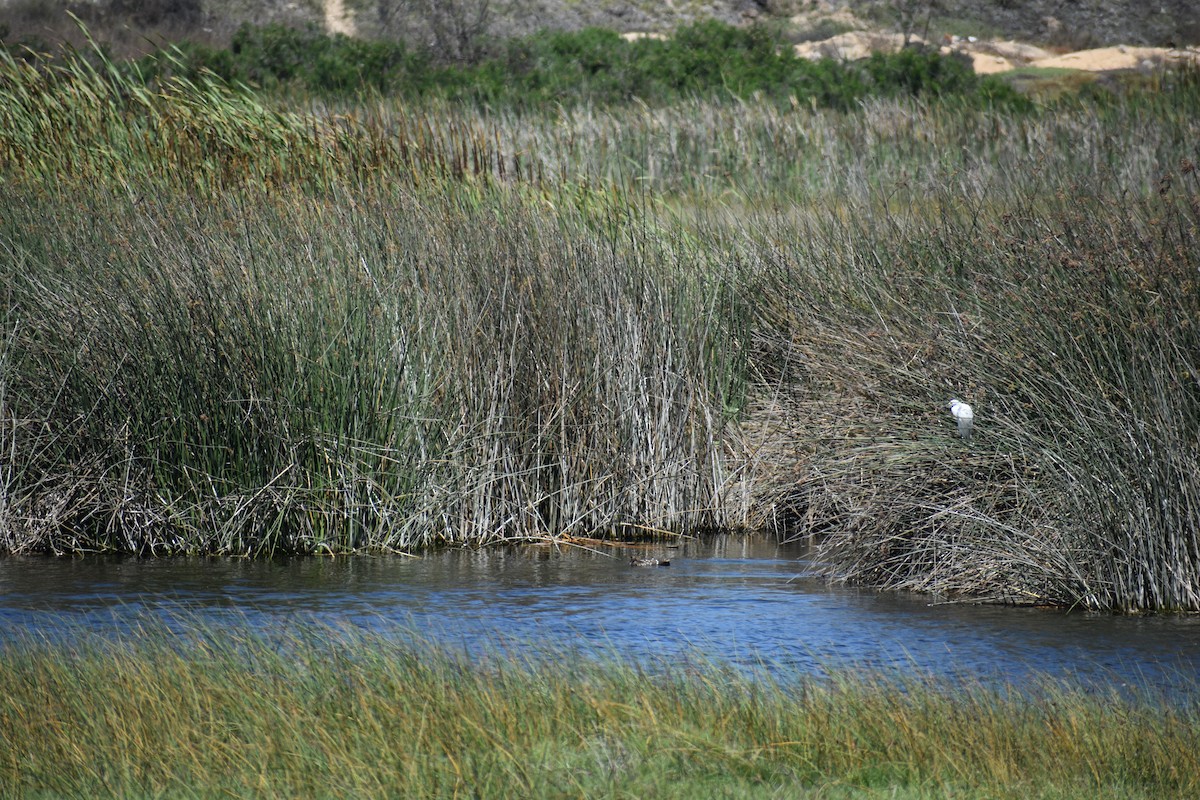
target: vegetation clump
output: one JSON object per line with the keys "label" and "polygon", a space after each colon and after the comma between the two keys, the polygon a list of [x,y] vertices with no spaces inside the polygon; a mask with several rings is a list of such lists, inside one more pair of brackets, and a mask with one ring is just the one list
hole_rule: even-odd
{"label": "vegetation clump", "polygon": [[438,97],[494,108],[535,109],[568,105],[615,105],[638,101],[658,105],[698,96],[810,103],[846,110],[868,96],[957,96],[986,106],[1027,107],[1022,97],[998,79],[976,76],[968,59],[914,46],[893,54],[878,53],[861,63],[829,59],[813,62],[796,56],[787,41],[765,26],[736,27],[711,20],[681,27],[669,37],[623,38],[613,30],[550,31],[495,43],[483,56],[468,62],[441,62],[433,55],[392,40],[366,41],[339,35],[329,36],[316,27],[295,28],[283,25],[241,26],[226,50],[190,43],[145,58],[140,64],[146,75],[179,74],[192,79],[209,72],[229,82],[332,96],[351,96],[368,90],[412,99]]}

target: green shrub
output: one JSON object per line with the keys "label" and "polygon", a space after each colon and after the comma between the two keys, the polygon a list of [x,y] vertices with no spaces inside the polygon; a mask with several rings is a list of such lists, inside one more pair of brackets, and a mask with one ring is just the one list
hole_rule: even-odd
{"label": "green shrub", "polygon": [[422,73],[425,69],[401,42],[357,40],[340,35],[328,36],[315,26],[299,28],[274,24],[260,27],[244,25],[236,32],[228,49],[215,49],[199,44],[187,42],[143,59],[138,65],[145,76],[160,78],[175,74],[194,80],[208,72],[228,82],[249,84],[271,90],[293,87],[324,95],[352,95],[363,90],[419,92],[425,82]]}
{"label": "green shrub", "polygon": [[748,98],[758,96],[784,105],[797,101],[844,110],[871,96],[956,97],[981,106],[1029,107],[1016,92],[995,80],[977,78],[965,60],[926,49],[907,49],[895,54],[877,54],[862,62],[808,61],[796,57],[790,45],[767,26],[734,27],[712,20],[680,28],[671,38],[627,41],[611,30],[591,28],[573,32],[545,31],[491,47],[495,55],[473,63],[436,67],[427,55],[411,52],[398,42],[354,40],[340,35],[329,37],[316,27],[242,26],[225,52],[189,43],[147,60],[141,67],[148,76],[180,73],[193,79],[207,70],[227,80],[273,89],[293,89],[323,95],[348,96],[367,90],[411,98],[440,97],[485,107],[541,108],[575,104],[613,106],[637,100],[661,106],[687,97]]}

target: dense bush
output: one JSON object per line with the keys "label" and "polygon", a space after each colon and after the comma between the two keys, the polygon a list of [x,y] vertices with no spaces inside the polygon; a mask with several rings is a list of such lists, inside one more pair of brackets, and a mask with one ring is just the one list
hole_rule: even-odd
{"label": "dense bush", "polygon": [[369,90],[388,92],[396,90],[420,91],[424,66],[401,42],[356,40],[340,35],[328,36],[315,26],[296,28],[275,24],[264,26],[244,25],[236,32],[228,50],[188,42],[146,58],[138,65],[144,75],[161,77],[170,74],[179,74],[193,80],[203,73],[212,73],[227,81],[249,84],[268,89],[297,86],[311,92],[326,94],[354,93]]}
{"label": "dense bush", "polygon": [[191,27],[201,24],[204,14],[200,0],[110,0],[107,12],[126,19],[138,26],[144,27],[168,24]]}
{"label": "dense bush", "polygon": [[638,99],[655,105],[698,96],[749,98],[756,95],[776,102],[811,101],[825,107],[848,108],[870,96],[961,96],[989,105],[1023,106],[1027,103],[1007,85],[990,78],[978,78],[964,60],[924,49],[908,49],[896,54],[877,54],[864,62],[809,61],[796,57],[790,46],[764,26],[738,28],[711,20],[679,29],[672,38],[627,41],[613,31],[593,28],[575,32],[549,31],[491,46],[492,55],[467,65],[440,65],[428,54],[412,52],[399,42],[357,40],[338,35],[330,37],[314,27],[297,29],[279,25],[240,28],[227,51],[187,43],[165,56],[150,57],[141,67],[150,76],[179,71],[192,78],[205,69],[225,79],[273,89],[284,87],[323,94],[345,94],[368,90],[410,97],[439,96],[485,106],[528,107],[583,104],[614,105]]}

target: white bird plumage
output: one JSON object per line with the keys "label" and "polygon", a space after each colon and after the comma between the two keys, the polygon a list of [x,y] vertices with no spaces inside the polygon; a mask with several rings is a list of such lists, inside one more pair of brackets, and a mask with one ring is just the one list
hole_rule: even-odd
{"label": "white bird plumage", "polygon": [[949,403],[949,408],[952,415],[956,420],[960,437],[965,439],[971,437],[973,426],[973,410],[971,406],[956,398],[952,398]]}

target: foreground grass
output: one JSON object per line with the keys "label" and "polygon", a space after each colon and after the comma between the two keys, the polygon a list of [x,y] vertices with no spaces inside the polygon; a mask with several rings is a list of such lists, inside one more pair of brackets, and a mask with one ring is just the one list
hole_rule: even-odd
{"label": "foreground grass", "polygon": [[497,654],[480,659],[352,630],[305,626],[270,638],[241,629],[193,630],[184,639],[150,623],[116,641],[83,632],[65,642],[10,640],[0,648],[0,780],[16,797],[299,796],[313,797],[458,796],[794,797],[806,793],[822,797],[1188,797],[1200,790],[1200,722],[1195,709],[1101,695],[1049,684],[1022,692],[845,674],[823,679],[783,675],[751,678],[718,666],[670,661],[650,666],[583,659],[569,653]]}

